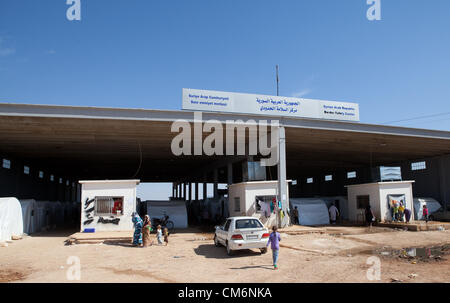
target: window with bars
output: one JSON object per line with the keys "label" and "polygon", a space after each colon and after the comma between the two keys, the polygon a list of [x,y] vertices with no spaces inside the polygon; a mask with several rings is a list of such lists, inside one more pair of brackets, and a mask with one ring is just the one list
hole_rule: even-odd
{"label": "window with bars", "polygon": [[356,196],[357,200],[357,209],[366,209],[370,204],[370,197],[371,196],[367,195]]}
{"label": "window with bars", "polygon": [[11,161],[7,159],[3,159],[2,166],[3,168],[10,169],[11,167]]}
{"label": "window with bars", "polygon": [[347,172],[347,178],[349,179],[356,178],[356,171],[350,171],[352,172]]}
{"label": "window with bars", "polygon": [[234,211],[236,212],[240,212],[240,197],[235,197],[234,200]]}
{"label": "window with bars", "polygon": [[418,170],[425,170],[426,168],[426,162],[424,161],[420,161],[422,162],[417,162],[411,163],[411,170],[415,171]]}
{"label": "window with bars", "polygon": [[95,216],[103,216],[122,215],[123,213],[123,197],[99,196],[101,197],[95,197]]}
{"label": "window with bars", "polygon": [[272,199],[276,199],[276,196],[272,195],[268,196],[256,196],[255,201],[256,208],[256,212],[259,213],[263,211],[260,204],[258,202],[260,201],[266,203],[270,203],[274,200]]}

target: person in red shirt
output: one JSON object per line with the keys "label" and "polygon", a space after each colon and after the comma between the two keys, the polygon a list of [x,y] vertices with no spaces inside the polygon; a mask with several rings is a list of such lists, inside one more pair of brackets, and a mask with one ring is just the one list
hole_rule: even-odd
{"label": "person in red shirt", "polygon": [[423,216],[426,222],[428,222],[428,210],[426,205],[424,205],[423,208]]}

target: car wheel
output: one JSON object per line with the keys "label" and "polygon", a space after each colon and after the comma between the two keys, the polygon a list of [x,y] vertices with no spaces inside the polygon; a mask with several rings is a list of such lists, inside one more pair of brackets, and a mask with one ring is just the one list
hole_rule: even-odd
{"label": "car wheel", "polygon": [[267,253],[267,248],[261,248],[260,250],[261,254],[263,254]]}
{"label": "car wheel", "polygon": [[230,247],[228,241],[226,246],[227,254],[227,255],[231,256],[233,253],[233,251]]}
{"label": "car wheel", "polygon": [[214,239],[214,243],[216,247],[219,247],[220,246],[220,242],[219,242],[217,237],[215,234]]}

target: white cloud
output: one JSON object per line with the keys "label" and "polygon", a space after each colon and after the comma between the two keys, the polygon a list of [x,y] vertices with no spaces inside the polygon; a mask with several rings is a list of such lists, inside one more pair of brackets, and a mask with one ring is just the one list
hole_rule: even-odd
{"label": "white cloud", "polygon": [[297,98],[301,98],[311,93],[312,91],[312,89],[306,88],[304,89],[303,89],[299,91],[292,94],[292,96]]}

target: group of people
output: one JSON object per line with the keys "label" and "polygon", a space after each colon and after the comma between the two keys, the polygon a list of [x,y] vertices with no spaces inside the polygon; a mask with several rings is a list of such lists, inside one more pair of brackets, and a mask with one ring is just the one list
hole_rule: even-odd
{"label": "group of people", "polygon": [[392,200],[391,202],[392,220],[394,222],[404,222],[409,223],[409,222],[411,218],[411,210],[407,209],[404,204],[403,201]]}
{"label": "group of people", "polygon": [[[137,247],[141,246],[142,247],[147,247],[153,245],[153,241],[151,239],[151,233],[153,230],[152,226],[151,221],[148,215],[145,215],[144,222],[137,213],[134,213],[132,219],[134,226],[134,232],[132,245]],[[167,228],[162,229],[161,225],[157,225],[156,236],[157,244],[161,246],[164,242],[168,246],[168,241],[169,233]]]}

